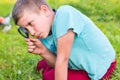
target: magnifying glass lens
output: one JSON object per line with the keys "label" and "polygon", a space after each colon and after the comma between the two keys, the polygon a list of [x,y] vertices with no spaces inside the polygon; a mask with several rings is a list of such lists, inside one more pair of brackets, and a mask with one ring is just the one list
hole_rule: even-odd
{"label": "magnifying glass lens", "polygon": [[28,31],[24,28],[20,27],[19,26],[18,31],[24,38],[29,38],[29,36]]}

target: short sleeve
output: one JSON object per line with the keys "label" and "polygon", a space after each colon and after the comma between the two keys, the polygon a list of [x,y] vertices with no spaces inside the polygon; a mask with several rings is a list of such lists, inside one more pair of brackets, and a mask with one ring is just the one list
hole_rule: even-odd
{"label": "short sleeve", "polygon": [[48,37],[44,39],[40,38],[39,40],[43,43],[46,48],[54,54],[56,53],[56,49],[53,39],[52,35],[48,36]]}
{"label": "short sleeve", "polygon": [[64,35],[65,34],[66,34],[69,29],[72,29],[75,34],[79,37],[79,36],[82,31],[85,24],[85,22],[83,18],[84,15],[74,8],[70,6],[64,6],[60,7],[57,11],[55,18],[54,26],[56,37],[56,38],[60,38],[59,37]]}

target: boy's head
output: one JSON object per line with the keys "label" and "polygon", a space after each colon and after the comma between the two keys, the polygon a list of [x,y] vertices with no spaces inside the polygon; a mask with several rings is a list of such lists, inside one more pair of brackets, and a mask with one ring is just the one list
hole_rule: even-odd
{"label": "boy's head", "polygon": [[51,9],[48,4],[47,4],[45,0],[17,0],[17,1],[14,7],[12,12],[12,16],[14,20],[15,24],[16,24],[23,27],[24,28],[26,28],[29,32],[30,34],[36,37],[41,38],[47,38],[45,37],[49,34],[51,27],[54,15],[53,11]]}
{"label": "boy's head", "polygon": [[48,4],[47,4],[45,0],[17,0],[17,1],[13,9],[12,14],[15,24],[17,24],[17,23],[22,16],[23,16],[24,12],[29,10],[34,12],[37,13],[38,13],[39,8],[40,10],[41,5],[45,5],[50,9]]}

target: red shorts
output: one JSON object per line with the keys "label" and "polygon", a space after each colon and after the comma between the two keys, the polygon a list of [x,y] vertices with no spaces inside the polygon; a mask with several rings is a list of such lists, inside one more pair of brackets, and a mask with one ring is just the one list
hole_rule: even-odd
{"label": "red shorts", "polygon": [[[42,68],[43,70],[42,72],[43,80],[54,80],[54,70],[55,72],[54,68],[50,67],[45,61],[46,60],[40,60],[42,61],[38,62],[37,67],[37,72],[39,72]],[[68,80],[90,80],[90,79],[86,71],[80,70],[72,70],[68,69]],[[107,80],[105,79],[109,80],[110,77],[114,70],[116,65],[116,61],[115,61],[111,63],[111,65],[105,74],[100,80],[105,80],[103,79]]]}

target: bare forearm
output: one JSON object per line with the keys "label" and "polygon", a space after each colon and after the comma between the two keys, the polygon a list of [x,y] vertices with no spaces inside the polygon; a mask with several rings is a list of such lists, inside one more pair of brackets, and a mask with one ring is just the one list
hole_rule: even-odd
{"label": "bare forearm", "polygon": [[40,56],[44,58],[48,64],[52,67],[55,67],[56,56],[51,53],[50,51],[46,51],[46,53],[41,55]]}
{"label": "bare forearm", "polygon": [[68,68],[68,61],[69,60],[60,58],[56,60],[55,69],[55,80],[67,80]]}

